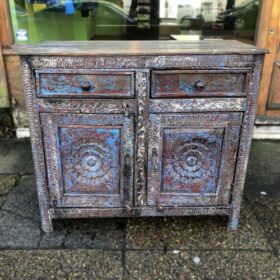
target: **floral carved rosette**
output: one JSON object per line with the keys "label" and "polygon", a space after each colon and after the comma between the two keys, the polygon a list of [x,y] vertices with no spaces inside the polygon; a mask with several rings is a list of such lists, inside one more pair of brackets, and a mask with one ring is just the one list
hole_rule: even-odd
{"label": "floral carved rosette", "polygon": [[112,163],[110,158],[111,154],[109,148],[103,143],[95,143],[81,142],[75,144],[70,156],[67,160],[69,162],[66,166],[68,173],[73,185],[90,185],[96,188],[104,186],[108,190],[112,189],[111,183],[113,174],[112,173]]}
{"label": "floral carved rosette", "polygon": [[176,191],[199,192],[214,192],[216,188],[215,178],[218,176],[218,169],[220,158],[219,159],[221,141],[218,139],[211,139],[214,141],[208,141],[205,139],[186,139],[190,141],[177,140],[172,143],[172,150],[168,153],[164,160],[164,183],[163,185],[164,191]]}

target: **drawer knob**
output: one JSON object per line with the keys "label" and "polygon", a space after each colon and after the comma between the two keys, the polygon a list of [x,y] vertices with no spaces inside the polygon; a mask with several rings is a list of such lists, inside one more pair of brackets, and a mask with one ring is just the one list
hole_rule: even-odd
{"label": "drawer knob", "polygon": [[201,81],[197,81],[195,84],[195,88],[198,90],[200,90],[200,91],[204,89],[206,85],[205,82]]}
{"label": "drawer knob", "polygon": [[82,89],[82,90],[87,91],[89,91],[91,87],[90,83],[87,81],[83,81],[85,82],[81,82],[80,85]]}

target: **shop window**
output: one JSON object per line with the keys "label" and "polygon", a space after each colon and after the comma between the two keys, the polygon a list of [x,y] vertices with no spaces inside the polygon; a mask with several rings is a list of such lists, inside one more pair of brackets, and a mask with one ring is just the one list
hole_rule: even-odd
{"label": "shop window", "polygon": [[91,0],[9,0],[15,40],[16,43],[27,43],[36,44],[44,41],[59,40],[168,40],[172,39],[179,40],[197,39],[201,38],[208,39],[237,39],[245,41],[253,41],[256,25],[256,21],[259,8],[259,0],[109,0],[105,1]]}

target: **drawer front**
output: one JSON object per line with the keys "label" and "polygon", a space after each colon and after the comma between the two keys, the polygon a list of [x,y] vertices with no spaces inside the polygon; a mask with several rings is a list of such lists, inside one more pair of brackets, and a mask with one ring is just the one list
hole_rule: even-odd
{"label": "drawer front", "polygon": [[215,70],[197,70],[193,71],[182,70],[178,71],[152,71],[152,90],[151,95],[155,98],[198,97],[237,96],[246,96],[246,84],[248,72],[232,71],[229,72],[225,70],[221,71]]}
{"label": "drawer front", "polygon": [[86,72],[72,73],[66,70],[58,71],[57,69],[55,72],[51,71],[36,71],[37,97],[58,97],[85,98],[89,97],[94,98],[130,98],[134,96],[134,72],[112,71]]}

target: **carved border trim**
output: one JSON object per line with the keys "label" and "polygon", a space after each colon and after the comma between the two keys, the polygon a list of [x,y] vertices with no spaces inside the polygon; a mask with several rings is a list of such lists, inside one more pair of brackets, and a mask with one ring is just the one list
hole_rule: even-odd
{"label": "carved border trim", "polygon": [[25,99],[26,108],[28,113],[32,152],[35,170],[37,191],[41,218],[42,228],[45,232],[50,232],[53,230],[52,225],[51,214],[50,216],[49,196],[47,186],[45,170],[45,163],[43,151],[42,135],[40,125],[40,120],[39,115],[37,111],[36,96],[32,82],[34,82],[30,68],[29,61],[29,57],[22,57],[21,61],[23,80],[23,84]]}
{"label": "carved border trim", "polygon": [[135,188],[135,198],[137,206],[142,206],[146,205],[146,157],[147,151],[146,143],[147,125],[148,105],[149,107],[148,100],[148,71],[144,72],[137,72],[136,75],[137,104],[137,112],[136,135],[136,165]]}
{"label": "carved border trim", "polygon": [[168,216],[191,216],[210,215],[208,216],[217,215],[223,215],[221,216],[229,215],[230,207],[225,206],[203,207],[164,207],[162,212],[159,212],[157,208],[151,207],[132,208],[129,214],[125,209],[121,208],[108,209],[92,208],[80,208],[78,212],[76,208],[55,208],[51,209],[52,218],[58,218],[56,219],[67,218],[72,218],[89,217],[87,218],[96,217],[124,217],[139,216],[143,217],[148,216],[159,216],[163,217]]}
{"label": "carved border trim", "polygon": [[232,207],[230,215],[229,223],[229,227],[234,230],[238,229],[239,223],[240,213],[242,197],[243,192],[248,162],[248,160],[253,133],[254,123],[256,113],[259,88],[263,64],[264,55],[256,55],[255,58],[255,64],[252,70],[252,78],[249,82],[248,94],[246,108],[243,120],[243,124],[241,134],[238,157],[236,166],[234,186],[232,192],[232,199],[231,203]]}
{"label": "carved border trim", "polygon": [[194,55],[188,54],[190,55],[174,55],[170,56],[166,55],[156,56],[157,55],[145,56],[107,56],[102,57],[94,56],[89,57],[77,56],[62,57],[60,56],[31,56],[31,64],[32,68],[58,68],[63,69],[67,68],[74,69],[116,69],[136,69],[155,68],[159,69],[164,68],[175,68],[182,67],[190,69],[201,69],[222,68],[220,69],[229,68],[237,68],[252,67],[254,60],[254,55],[248,55]]}

